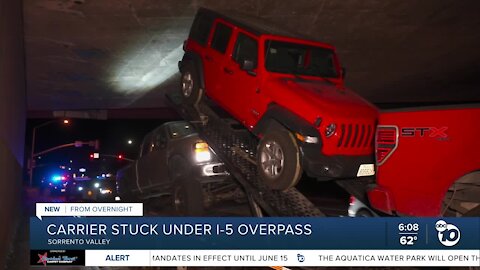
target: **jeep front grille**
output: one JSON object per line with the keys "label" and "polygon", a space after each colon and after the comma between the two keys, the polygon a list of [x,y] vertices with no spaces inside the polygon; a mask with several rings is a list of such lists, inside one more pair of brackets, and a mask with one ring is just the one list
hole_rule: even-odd
{"label": "jeep front grille", "polygon": [[342,148],[365,148],[373,146],[373,136],[374,134],[373,129],[373,125],[367,124],[340,124],[340,137],[337,144],[337,147]]}

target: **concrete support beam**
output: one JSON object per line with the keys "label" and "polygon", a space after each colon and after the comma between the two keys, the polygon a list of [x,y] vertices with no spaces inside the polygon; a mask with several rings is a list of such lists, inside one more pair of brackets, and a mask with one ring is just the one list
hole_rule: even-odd
{"label": "concrete support beam", "polygon": [[4,268],[6,258],[10,253],[12,241],[15,234],[15,229],[22,211],[21,200],[22,170],[24,159],[25,126],[26,112],[25,73],[25,61],[23,27],[22,1],[12,0],[0,0],[0,173],[0,261],[0,268]]}

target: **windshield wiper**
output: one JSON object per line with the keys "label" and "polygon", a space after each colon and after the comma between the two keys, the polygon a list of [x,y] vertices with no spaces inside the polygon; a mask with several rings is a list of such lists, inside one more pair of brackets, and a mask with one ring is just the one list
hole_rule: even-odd
{"label": "windshield wiper", "polygon": [[330,79],[321,75],[311,75],[304,73],[299,72],[299,70],[298,68],[293,71],[289,72],[297,79],[303,81],[308,81],[302,76],[311,76],[320,77],[320,78],[333,86],[336,86],[336,84]]}
{"label": "windshield wiper", "polygon": [[320,78],[321,78],[325,81],[329,83],[334,86],[336,86],[336,84],[329,78],[324,77],[320,76]]}
{"label": "windshield wiper", "polygon": [[290,72],[289,73],[293,75],[296,79],[304,81],[305,81],[307,80],[300,75],[306,75],[300,72],[298,66],[297,68],[293,70]]}

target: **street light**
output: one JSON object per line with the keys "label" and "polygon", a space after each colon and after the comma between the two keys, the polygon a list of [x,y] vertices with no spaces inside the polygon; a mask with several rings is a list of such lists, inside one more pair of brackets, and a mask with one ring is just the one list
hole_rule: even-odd
{"label": "street light", "polygon": [[126,142],[130,145],[133,143],[133,140],[130,139]]}
{"label": "street light", "polygon": [[[32,141],[31,148],[31,154],[30,158],[29,175],[30,173],[29,182],[31,188],[33,184],[33,172],[34,164],[35,144],[36,134],[36,130],[40,128],[56,122],[58,121],[57,119],[53,119],[53,120],[48,121],[33,127]],[[70,123],[71,122],[67,119],[64,119],[62,123],[66,125]]]}

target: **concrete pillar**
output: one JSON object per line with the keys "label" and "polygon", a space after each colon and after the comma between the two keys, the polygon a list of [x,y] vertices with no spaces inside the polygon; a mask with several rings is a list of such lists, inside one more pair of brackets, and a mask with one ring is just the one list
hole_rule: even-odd
{"label": "concrete pillar", "polygon": [[25,56],[24,45],[22,0],[0,0],[0,268],[4,269],[5,260],[11,249],[12,239],[14,235],[16,222],[22,211],[20,203],[24,152],[26,109],[25,66]]}

